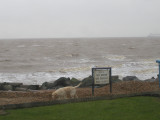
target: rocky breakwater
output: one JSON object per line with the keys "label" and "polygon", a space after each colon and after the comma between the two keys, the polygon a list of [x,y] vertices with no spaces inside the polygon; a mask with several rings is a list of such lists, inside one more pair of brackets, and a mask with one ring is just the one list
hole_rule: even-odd
{"label": "rocky breakwater", "polygon": [[[23,85],[23,83],[10,83],[8,82],[0,83],[0,90],[3,91],[25,91],[38,90],[42,90],[57,89],[62,87],[71,86],[75,86],[81,82],[82,82],[81,86],[80,86],[81,88],[92,87],[93,80],[92,76],[88,76],[90,77],[87,77],[82,80],[81,81],[75,78],[71,78],[73,79],[62,77],[60,78],[55,81],[47,82],[45,82],[41,85]],[[141,81],[143,80],[141,80],[135,76],[127,76],[125,77],[121,80],[120,80],[118,75],[114,75],[116,76],[112,76],[112,83],[116,83],[126,81]],[[144,82],[153,82],[158,81],[158,77],[155,79],[153,76],[152,78],[144,80],[143,81]],[[96,89],[97,88],[105,86],[106,85],[95,85]]]}
{"label": "rocky breakwater", "polygon": [[3,82],[5,83],[0,83],[0,90],[7,91],[21,91],[34,90],[39,90],[40,86],[38,85],[23,85],[23,83],[15,83]]}
{"label": "rocky breakwater", "polygon": [[25,85],[22,83],[10,83],[8,82],[0,83],[0,90],[3,91],[24,91],[39,90],[44,90],[53,89],[57,89],[63,87],[70,86],[74,86],[78,84],[79,83],[81,82],[75,78],[69,79],[71,78],[60,77],[62,78],[57,79],[56,81],[46,82],[45,82],[41,85]]}

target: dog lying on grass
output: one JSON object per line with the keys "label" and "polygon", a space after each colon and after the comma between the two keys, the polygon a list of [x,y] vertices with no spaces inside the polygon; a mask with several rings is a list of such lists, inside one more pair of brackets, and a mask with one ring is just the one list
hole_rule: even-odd
{"label": "dog lying on grass", "polygon": [[81,81],[78,85],[73,87],[74,86],[70,86],[57,89],[56,91],[52,93],[52,98],[55,100],[59,100],[68,99],[68,95],[70,98],[78,98],[77,94],[76,93],[76,88],[77,88],[82,84]]}

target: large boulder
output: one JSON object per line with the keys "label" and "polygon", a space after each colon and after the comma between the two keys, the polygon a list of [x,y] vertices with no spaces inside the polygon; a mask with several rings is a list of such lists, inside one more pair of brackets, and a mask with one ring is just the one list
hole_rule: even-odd
{"label": "large boulder", "polygon": [[53,85],[55,84],[52,82],[45,82],[41,85],[40,89],[46,90],[47,89],[53,89],[55,87]]}
{"label": "large boulder", "polygon": [[28,88],[30,90],[39,90],[40,88],[40,86],[38,85],[29,85]]}
{"label": "large boulder", "polygon": [[70,78],[60,77],[62,78],[60,78],[53,83],[53,85],[54,87],[59,86],[67,87],[65,86],[71,86],[71,83]]}
{"label": "large boulder", "polygon": [[82,83],[80,87],[91,87],[93,83],[93,79],[92,76],[90,76],[88,77],[83,79],[82,82]]}
{"label": "large boulder", "polygon": [[120,80],[118,75],[114,75],[113,77],[112,75],[112,81],[113,83],[117,82],[121,82],[123,80]]}
{"label": "large boulder", "polygon": [[153,76],[152,78],[144,80],[146,82],[152,82],[156,81],[156,80]]}
{"label": "large boulder", "polygon": [[79,84],[80,82],[78,79],[74,78],[73,77],[70,81],[73,87],[74,86],[75,86]]}
{"label": "large boulder", "polygon": [[3,90],[3,83],[0,83],[0,90]]}
{"label": "large boulder", "polygon": [[3,85],[3,90],[7,91],[11,90],[12,91],[13,90],[13,86],[9,84],[5,84],[7,85]]}
{"label": "large boulder", "polygon": [[19,87],[24,84],[22,83],[7,83],[13,86],[14,87]]}
{"label": "large boulder", "polygon": [[56,89],[61,87],[72,86],[70,79],[71,78],[60,77],[62,78],[60,78],[57,80],[53,82],[44,82],[41,87],[41,89]]}
{"label": "large boulder", "polygon": [[123,78],[123,81],[139,81],[139,79],[135,76],[127,76]]}
{"label": "large boulder", "polygon": [[23,83],[9,83],[9,86],[10,84],[13,88],[14,91],[17,87],[19,87],[23,85]]}
{"label": "large boulder", "polygon": [[15,90],[16,87],[19,87],[23,84],[21,83],[15,83],[3,82],[5,83],[0,83],[0,90]]}

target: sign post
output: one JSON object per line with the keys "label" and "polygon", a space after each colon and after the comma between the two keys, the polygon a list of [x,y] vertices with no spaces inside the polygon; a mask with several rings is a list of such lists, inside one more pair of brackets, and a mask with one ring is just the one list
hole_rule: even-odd
{"label": "sign post", "polygon": [[159,76],[158,74],[159,82],[159,87],[160,89],[160,60],[156,60],[156,64],[157,62],[159,65]]}
{"label": "sign post", "polygon": [[108,68],[92,68],[92,75],[93,79],[92,88],[92,96],[94,96],[94,87],[96,83],[96,85],[99,84],[110,84],[110,93],[112,93],[112,87],[111,72],[111,67],[106,67]]}

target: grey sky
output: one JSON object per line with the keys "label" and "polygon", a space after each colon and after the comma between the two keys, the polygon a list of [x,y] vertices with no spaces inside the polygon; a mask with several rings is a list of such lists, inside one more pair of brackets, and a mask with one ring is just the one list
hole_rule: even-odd
{"label": "grey sky", "polygon": [[0,38],[43,38],[66,37],[120,37],[125,36],[123,37],[136,36],[147,36],[149,33],[160,34],[160,0],[0,0]]}

